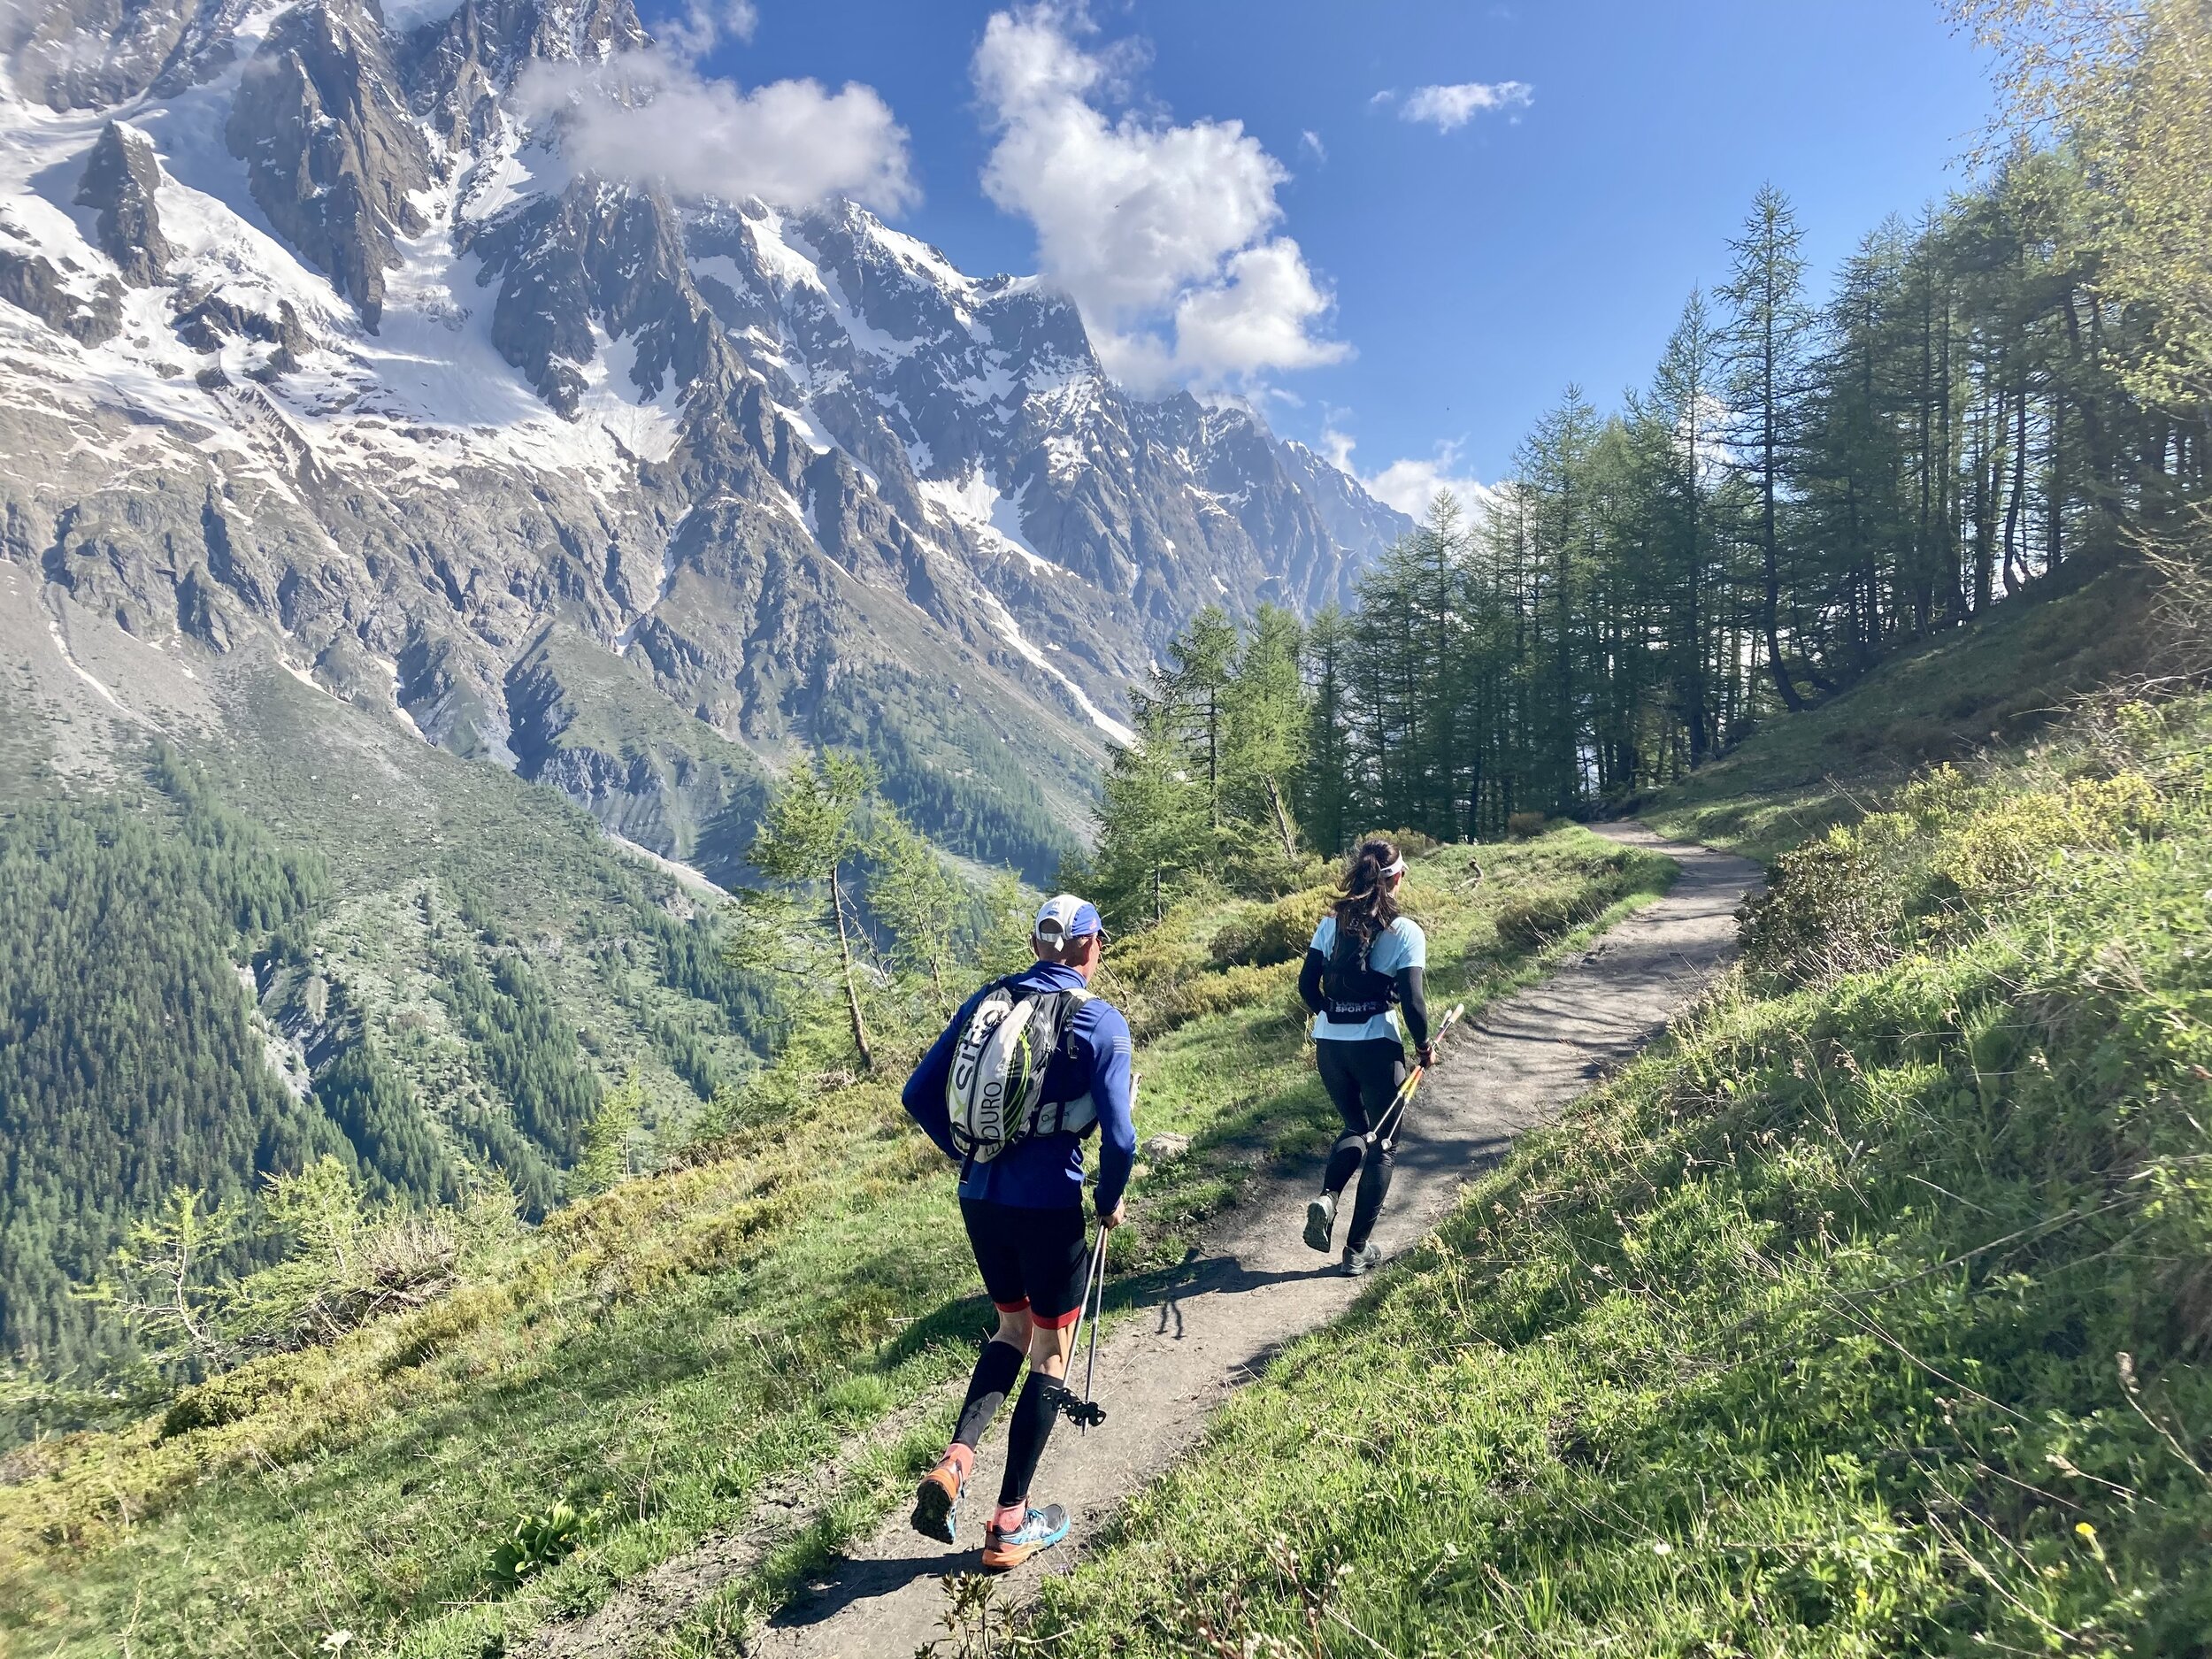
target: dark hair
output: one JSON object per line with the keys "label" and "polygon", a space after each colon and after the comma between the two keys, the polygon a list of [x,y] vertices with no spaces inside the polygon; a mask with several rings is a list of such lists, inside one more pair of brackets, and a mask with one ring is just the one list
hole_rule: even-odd
{"label": "dark hair", "polygon": [[1372,837],[1362,842],[1350,856],[1341,893],[1332,907],[1340,930],[1371,942],[1395,921],[1401,912],[1383,871],[1399,860],[1400,851],[1395,843],[1385,837]]}

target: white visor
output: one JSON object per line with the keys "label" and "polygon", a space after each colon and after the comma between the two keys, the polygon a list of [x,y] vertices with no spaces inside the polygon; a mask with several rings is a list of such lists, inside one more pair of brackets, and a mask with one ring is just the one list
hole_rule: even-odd
{"label": "white visor", "polygon": [[1402,854],[1390,864],[1383,868],[1380,873],[1386,877],[1405,874],[1408,866]]}

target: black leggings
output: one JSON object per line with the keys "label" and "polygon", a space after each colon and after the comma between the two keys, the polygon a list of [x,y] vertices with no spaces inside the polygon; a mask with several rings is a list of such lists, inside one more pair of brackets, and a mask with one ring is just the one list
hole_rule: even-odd
{"label": "black leggings", "polygon": [[1317,1064],[1322,1081],[1344,1122],[1345,1131],[1332,1150],[1324,1176],[1323,1191],[1333,1194],[1340,1193],[1357,1171],[1361,1177],[1346,1247],[1356,1250],[1366,1244],[1387,1193],[1391,1179],[1393,1148],[1398,1125],[1391,1126],[1391,1139],[1366,1147],[1365,1134],[1381,1120],[1406,1075],[1403,1048],[1397,1039],[1348,1041],[1322,1038],[1317,1041]]}

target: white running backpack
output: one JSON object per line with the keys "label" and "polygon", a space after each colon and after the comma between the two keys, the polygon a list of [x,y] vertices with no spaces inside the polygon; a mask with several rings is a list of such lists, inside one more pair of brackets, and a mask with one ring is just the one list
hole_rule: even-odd
{"label": "white running backpack", "polygon": [[1095,995],[1087,990],[1022,993],[1009,980],[988,987],[959,1036],[948,1077],[947,1097],[950,1133],[956,1149],[969,1164],[990,1162],[1015,1142],[1037,1135],[1083,1131],[1096,1124],[1096,1104],[1088,1092],[1066,1102],[1042,1100],[1045,1075],[1056,1052],[1066,1043],[1075,1013]]}

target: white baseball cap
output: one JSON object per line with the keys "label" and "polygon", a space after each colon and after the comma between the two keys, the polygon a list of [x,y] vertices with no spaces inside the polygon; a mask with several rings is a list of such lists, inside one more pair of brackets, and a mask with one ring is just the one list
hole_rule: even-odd
{"label": "white baseball cap", "polygon": [[1096,933],[1102,941],[1107,933],[1097,910],[1089,902],[1064,892],[1047,900],[1037,912],[1033,932],[1041,940],[1055,943]]}

